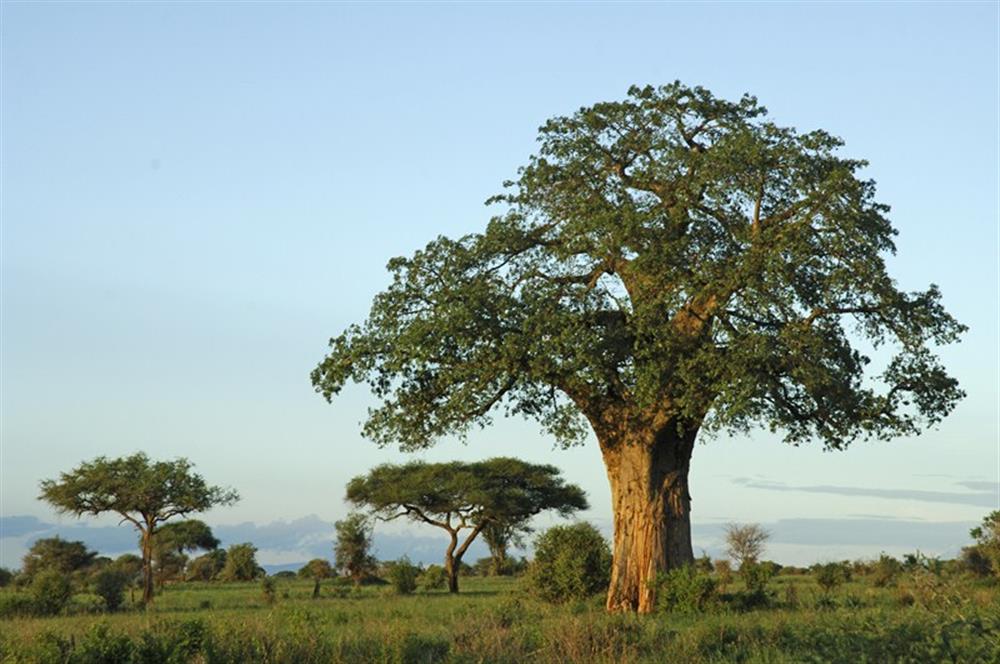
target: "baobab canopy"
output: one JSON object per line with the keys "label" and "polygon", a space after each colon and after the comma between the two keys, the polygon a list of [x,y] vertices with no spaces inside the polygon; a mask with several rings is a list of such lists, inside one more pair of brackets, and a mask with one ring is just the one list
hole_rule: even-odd
{"label": "baobab canopy", "polygon": [[[802,132],[775,124],[753,96],[722,101],[703,88],[677,84],[631,89],[624,101],[600,103],[548,121],[540,129],[538,151],[491,202],[499,209],[483,232],[456,239],[439,237],[411,257],[389,261],[393,283],[375,298],[368,320],[331,339],[329,354],[311,375],[316,389],[330,400],[347,381],[367,383],[381,402],[363,427],[368,438],[410,450],[430,446],[443,435],[464,435],[499,412],[532,417],[564,446],[581,441],[589,429],[597,436],[611,485],[615,512],[614,565],[608,608],[651,610],[654,594],[647,581],[658,571],[692,560],[687,475],[694,439],[702,428],[742,430],[759,424],[782,433],[789,443],[817,440],[838,450],[863,437],[888,438],[916,433],[948,414],[963,394],[936,357],[932,346],[954,342],[965,329],[942,308],[938,288],[903,293],[886,271],[885,257],[895,251],[888,207],[875,199],[875,183],[859,175],[866,162],[839,155],[843,141],[821,130]],[[869,346],[879,349],[879,367],[864,352]]]}

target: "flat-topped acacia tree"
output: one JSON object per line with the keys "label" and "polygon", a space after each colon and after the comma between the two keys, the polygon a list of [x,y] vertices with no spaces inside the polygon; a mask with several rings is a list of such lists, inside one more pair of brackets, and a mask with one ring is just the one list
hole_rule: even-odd
{"label": "flat-topped acacia tree", "polygon": [[459,590],[458,572],[463,557],[474,540],[490,524],[524,523],[543,511],[553,510],[564,516],[588,507],[584,491],[574,484],[566,484],[555,467],[528,463],[517,459],[501,457],[478,462],[460,462],[438,463],[414,462],[402,465],[385,464],[372,469],[368,474],[353,478],[347,485],[346,497],[353,505],[369,509],[383,520],[407,518],[446,530],[450,538],[444,557],[444,565],[450,593]]}
{"label": "flat-topped acacia tree", "polygon": [[[565,446],[584,440],[588,423],[599,444],[611,486],[615,528],[608,610],[652,610],[655,595],[649,582],[660,571],[692,561],[688,468],[696,437],[704,430],[746,431],[757,424],[783,433],[790,444],[816,439],[835,450],[861,438],[885,439],[916,433],[947,415],[964,394],[935,357],[932,346],[956,341],[964,328],[943,309],[938,288],[902,293],[887,272],[884,257],[895,251],[888,207],[875,201],[875,184],[859,175],[866,162],[838,156],[842,141],[820,130],[803,133],[767,121],[765,109],[750,95],[730,103],[701,88],[676,84],[631,89],[625,101],[595,104],[541,126],[538,152],[492,202],[502,208],[482,232],[454,240],[441,236],[410,257],[389,261],[393,283],[375,298],[368,320],[331,340],[329,354],[312,373],[313,386],[329,400],[349,381],[367,382],[383,404],[371,412],[363,432],[380,444],[414,450],[487,423],[498,410],[531,417]],[[857,340],[876,346],[885,366],[873,368]]]}
{"label": "flat-topped acacia tree", "polygon": [[[172,518],[205,511],[214,506],[231,504],[239,500],[236,491],[208,485],[202,477],[192,471],[193,465],[187,459],[181,458],[171,461],[151,461],[145,453],[138,453],[131,456],[113,459],[99,457],[60,475],[59,480],[42,480],[40,497],[61,512],[75,515],[113,513],[130,523],[139,531],[143,576],[143,602],[146,606],[153,600],[153,553],[155,540],[162,524]],[[176,534],[192,526],[171,530]]]}

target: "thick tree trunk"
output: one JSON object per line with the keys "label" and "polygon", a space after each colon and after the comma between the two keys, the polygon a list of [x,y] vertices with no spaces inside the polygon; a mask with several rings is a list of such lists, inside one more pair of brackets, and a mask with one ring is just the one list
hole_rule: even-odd
{"label": "thick tree trunk", "polygon": [[659,573],[694,562],[690,532],[690,496],[688,488],[688,471],[696,430],[679,434],[675,423],[671,423],[655,432],[631,432],[628,436],[610,441],[602,440],[602,450],[611,487],[614,515],[614,538],[612,571],[606,606],[608,611],[617,612],[626,611],[651,612],[655,606],[655,589],[652,584]]}

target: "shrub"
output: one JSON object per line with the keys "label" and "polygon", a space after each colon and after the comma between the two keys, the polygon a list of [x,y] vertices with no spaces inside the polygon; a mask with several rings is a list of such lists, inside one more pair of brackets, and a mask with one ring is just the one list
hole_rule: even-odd
{"label": "shrub", "polygon": [[717,600],[717,581],[706,573],[696,565],[686,565],[658,575],[655,584],[657,591],[657,607],[664,611],[691,612],[699,612],[704,610]]}
{"label": "shrub", "polygon": [[871,566],[870,573],[873,585],[880,588],[888,586],[895,581],[895,580],[902,571],[902,565],[898,560],[893,557],[883,553]]}
{"label": "shrub", "polygon": [[961,569],[977,577],[986,578],[994,575],[993,565],[990,557],[985,554],[980,546],[973,545],[962,548],[959,560]]}
{"label": "shrub", "polygon": [[611,554],[609,546],[598,530],[588,523],[578,523],[573,525],[552,527],[538,536],[535,545],[535,558],[529,568],[526,581],[530,590],[546,601],[563,602],[576,599],[583,599],[606,589],[610,580]]}
{"label": "shrub", "polygon": [[828,593],[835,588],[849,579],[848,574],[844,567],[841,563],[833,562],[815,566],[813,574],[815,579],[824,592]]}
{"label": "shrub", "polygon": [[720,591],[724,592],[729,583],[732,581],[732,568],[729,560],[721,559],[723,560],[716,560],[714,564],[714,570],[717,578]]}
{"label": "shrub", "polygon": [[31,594],[35,611],[42,615],[54,615],[60,612],[68,602],[72,595],[72,587],[68,575],[55,570],[49,570],[36,573],[30,587]]}
{"label": "shrub", "polygon": [[387,569],[387,577],[394,590],[397,594],[411,594],[417,589],[417,580],[420,573],[420,569],[411,563],[408,557],[405,556],[389,565]]}
{"label": "shrub", "polygon": [[29,616],[35,613],[35,604],[31,596],[24,593],[17,592],[15,593],[4,593],[0,594],[0,618],[8,618]]}
{"label": "shrub", "polygon": [[103,601],[107,611],[116,611],[124,601],[124,592],[129,580],[125,573],[115,568],[106,568],[96,573],[93,578],[93,590]]}
{"label": "shrub", "polygon": [[276,591],[277,593],[277,584],[275,578],[268,576],[264,576],[261,581],[261,588],[264,599],[267,604],[272,605],[276,602],[277,598]]}
{"label": "shrub", "polygon": [[430,565],[420,574],[420,583],[424,590],[434,590],[444,588],[447,583],[447,575],[443,567],[436,565]]}
{"label": "shrub", "polygon": [[764,563],[747,563],[740,569],[740,575],[745,585],[748,592],[756,594],[764,594],[768,583],[775,575],[777,571],[775,564],[766,562]]}
{"label": "shrub", "polygon": [[0,567],[0,587],[5,587],[13,581],[14,575],[12,571],[4,567]]}

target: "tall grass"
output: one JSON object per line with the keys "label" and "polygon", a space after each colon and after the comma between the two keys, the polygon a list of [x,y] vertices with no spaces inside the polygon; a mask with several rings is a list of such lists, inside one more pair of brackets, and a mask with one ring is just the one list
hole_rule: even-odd
{"label": "tall grass", "polygon": [[[605,615],[600,598],[557,607],[539,602],[519,590],[517,580],[467,578],[459,596],[433,590],[402,597],[378,586],[343,592],[328,583],[319,599],[311,599],[312,581],[278,581],[276,605],[268,606],[257,584],[180,584],[168,587],[148,612],[133,609],[111,614],[87,613],[87,598],[75,597],[75,614],[46,618],[18,618],[0,621],[0,662],[67,662],[73,664],[266,662],[270,663],[353,662],[417,663],[452,662],[534,662],[557,664],[577,662],[921,662],[1000,662],[1000,606],[995,586],[968,582],[933,585],[929,579],[909,578],[889,589],[853,580],[827,595],[810,576],[778,577],[772,581],[770,605],[739,613],[724,602],[708,613],[667,613],[650,616]],[[795,604],[786,601],[787,587],[795,587]],[[900,600],[905,592],[917,593],[913,601]]]}

